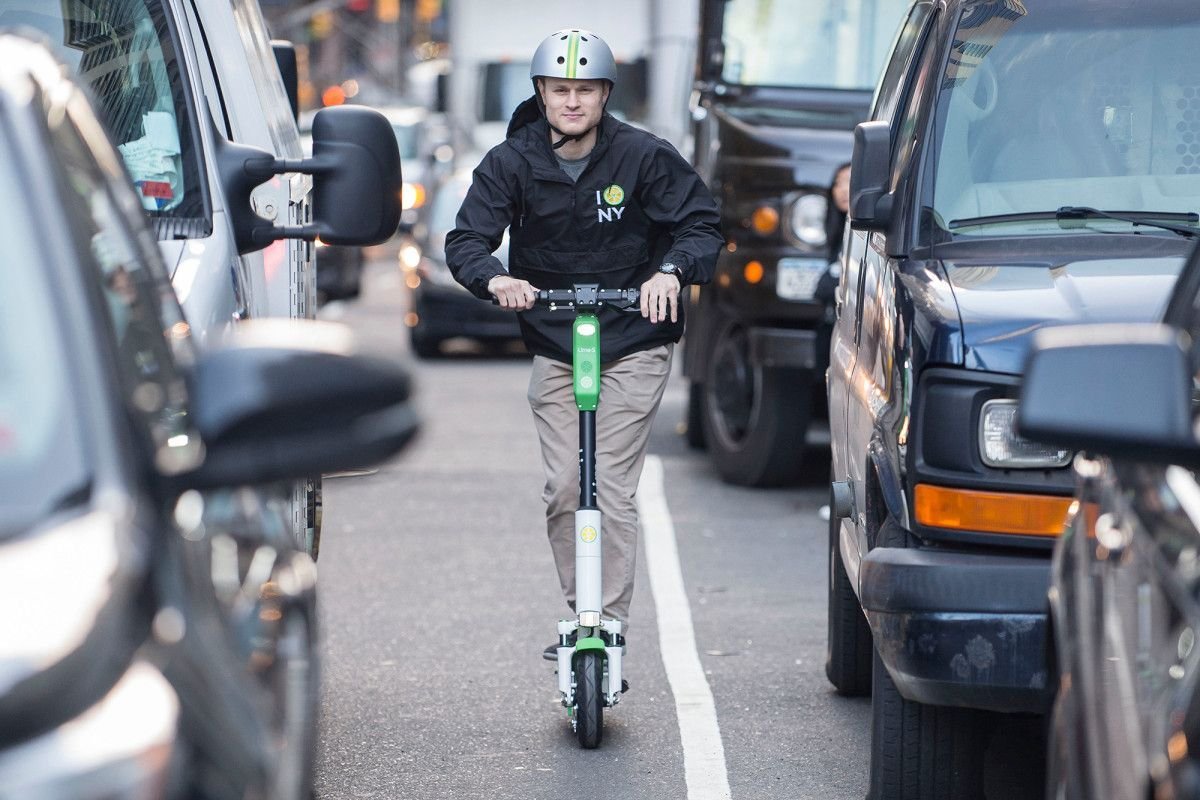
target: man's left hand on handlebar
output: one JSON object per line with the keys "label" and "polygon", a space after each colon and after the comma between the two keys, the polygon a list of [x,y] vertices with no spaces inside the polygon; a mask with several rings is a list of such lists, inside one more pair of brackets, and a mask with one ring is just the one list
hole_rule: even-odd
{"label": "man's left hand on handlebar", "polygon": [[681,286],[679,279],[674,274],[658,273],[643,284],[640,290],[640,297],[641,315],[656,324],[666,320],[668,307],[671,322],[676,322],[678,318],[678,305]]}

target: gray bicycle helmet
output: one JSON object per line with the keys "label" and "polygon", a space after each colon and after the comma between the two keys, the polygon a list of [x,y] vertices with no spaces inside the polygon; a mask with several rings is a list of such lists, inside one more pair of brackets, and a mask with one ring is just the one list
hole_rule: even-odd
{"label": "gray bicycle helmet", "polygon": [[601,79],[615,85],[617,69],[614,57],[608,45],[598,36],[586,30],[574,29],[565,29],[550,35],[538,46],[531,61],[530,78],[535,81],[539,77],[549,77],[569,79]]}
{"label": "gray bicycle helmet", "polygon": [[[531,61],[530,76],[534,86],[538,107],[545,114],[545,109],[537,89],[537,78],[557,78],[579,80],[603,80],[608,82],[610,92],[616,81],[616,64],[610,48],[600,37],[589,31],[578,29],[564,29],[551,34],[537,48]],[[569,135],[552,125],[551,129],[563,137],[551,146],[555,151],[571,141],[582,139],[588,133]]]}

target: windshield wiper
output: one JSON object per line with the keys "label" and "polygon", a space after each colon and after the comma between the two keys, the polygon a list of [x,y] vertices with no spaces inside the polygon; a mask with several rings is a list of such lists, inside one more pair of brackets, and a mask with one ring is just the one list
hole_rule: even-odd
{"label": "windshield wiper", "polygon": [[1064,206],[1054,211],[1022,212],[974,217],[953,220],[948,223],[949,229],[997,223],[1044,220],[1068,221],[1103,218],[1125,222],[1138,226],[1146,226],[1171,231],[1190,238],[1200,234],[1199,229],[1170,224],[1170,220],[1189,223],[1200,223],[1200,215],[1192,212],[1105,211],[1087,206]]}

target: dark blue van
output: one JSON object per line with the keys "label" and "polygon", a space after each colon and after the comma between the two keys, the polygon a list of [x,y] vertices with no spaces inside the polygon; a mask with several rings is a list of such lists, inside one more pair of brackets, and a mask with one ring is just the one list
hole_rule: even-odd
{"label": "dark blue van", "polygon": [[1043,714],[1052,693],[1046,651],[1049,559],[1072,499],[1071,452],[1018,437],[1015,424],[1024,358],[1034,331],[1063,323],[1158,320],[1193,238],[1200,230],[1200,24],[1190,4],[1153,0],[1133,4],[1122,0],[940,0],[913,4],[874,97],[871,120],[855,129],[850,216],[828,375],[832,460],[828,676],[840,694],[873,694],[871,797],[981,798],[982,755],[990,712]]}

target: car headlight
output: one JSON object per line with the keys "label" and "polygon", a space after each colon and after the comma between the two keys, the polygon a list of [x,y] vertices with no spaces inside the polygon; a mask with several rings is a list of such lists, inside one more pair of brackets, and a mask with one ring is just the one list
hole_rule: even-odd
{"label": "car headlight", "polygon": [[1067,465],[1072,457],[1073,451],[1055,448],[1020,437],[1016,432],[1016,424],[1018,404],[1015,400],[999,399],[986,401],[982,407],[979,426],[979,447],[982,460],[988,466],[998,468],[1055,468]]}
{"label": "car headlight", "polygon": [[788,216],[791,233],[799,241],[812,247],[823,247],[827,240],[825,225],[827,209],[827,199],[821,194],[803,194],[792,202]]}

